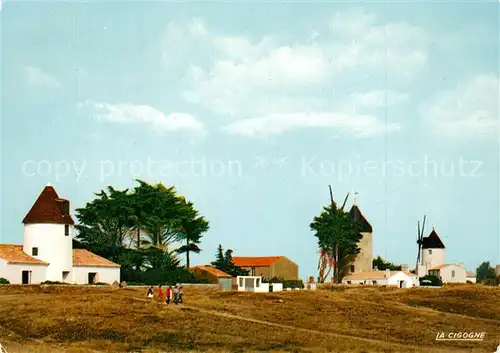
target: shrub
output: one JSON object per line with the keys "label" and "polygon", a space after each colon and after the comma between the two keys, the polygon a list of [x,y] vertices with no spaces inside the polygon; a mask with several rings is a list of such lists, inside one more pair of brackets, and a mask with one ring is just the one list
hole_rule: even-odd
{"label": "shrub", "polygon": [[3,278],[0,278],[0,285],[3,285],[10,284],[10,283],[7,279]]}
{"label": "shrub", "polygon": [[93,285],[100,286],[104,286],[109,284],[107,283],[102,282],[98,282]]}
{"label": "shrub", "polygon": [[69,284],[65,282],[53,281],[45,281],[40,283],[43,285],[67,285]]}
{"label": "shrub", "polygon": [[281,283],[283,283],[283,288],[298,288],[302,289],[304,288],[304,284],[302,280],[285,280]]}

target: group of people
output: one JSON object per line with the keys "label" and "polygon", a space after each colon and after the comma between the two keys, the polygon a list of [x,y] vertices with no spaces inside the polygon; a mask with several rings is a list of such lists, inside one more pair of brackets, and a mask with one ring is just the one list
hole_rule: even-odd
{"label": "group of people", "polygon": [[[178,287],[176,284],[173,289],[171,285],[166,288],[165,295],[165,302],[167,305],[170,304],[173,294],[173,303],[177,305],[178,304],[182,304],[183,302],[183,288],[182,286]],[[158,290],[158,296],[162,302],[164,300],[164,296],[162,287],[163,286],[159,285]],[[148,290],[147,295],[148,298],[153,298],[154,296],[154,289],[152,285]]]}

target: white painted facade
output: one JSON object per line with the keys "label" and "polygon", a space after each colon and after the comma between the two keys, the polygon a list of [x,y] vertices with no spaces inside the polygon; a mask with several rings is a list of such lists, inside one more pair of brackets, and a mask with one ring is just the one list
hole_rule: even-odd
{"label": "white painted facade", "polygon": [[[94,283],[101,282],[110,284],[116,281],[120,282],[120,266],[83,249],[73,250],[73,236],[74,228],[69,209],[69,201],[59,198],[52,186],[47,185],[23,221],[24,225],[24,238],[23,245],[1,245],[0,251],[0,278],[5,278],[12,284],[38,284],[45,281],[53,281],[77,284],[90,284],[88,279],[92,277]],[[36,260],[43,262],[38,264]]]}
{"label": "white painted facade", "polygon": [[433,267],[439,266],[445,263],[445,249],[433,248],[435,249],[422,249],[422,265],[427,269],[429,269]]}
{"label": "white painted facade", "polygon": [[0,258],[0,278],[4,278],[8,280],[11,284],[21,284],[22,282],[23,271],[29,271],[29,280],[33,283],[39,283],[45,281],[46,271],[47,266],[39,264],[11,264],[7,263],[4,259]]}
{"label": "white painted facade", "polygon": [[120,282],[120,268],[114,267],[110,267],[74,266],[73,269],[73,277],[72,281],[76,284],[93,284],[89,282],[89,274],[95,273],[96,275],[94,283],[107,283],[111,284],[115,281]]}
{"label": "white painted facade", "polygon": [[[23,251],[27,254],[35,258],[48,263],[45,280],[54,281],[62,281],[71,283],[71,273],[73,265],[73,257],[72,240],[73,226],[61,224],[47,224],[26,224],[24,228],[24,240]],[[69,230],[68,235],[65,235],[65,226]],[[33,248],[36,248],[38,255],[33,254]]]}
{"label": "white painted facade", "polygon": [[444,283],[466,283],[467,279],[467,275],[466,270],[463,266],[454,264],[449,264],[447,265],[443,265],[438,269],[430,269],[428,274],[438,277]]}
{"label": "white painted facade", "polygon": [[[237,276],[236,280],[237,282],[238,291],[247,291],[251,292],[262,293],[269,292],[270,288],[269,283],[262,283],[262,276]],[[283,283],[272,283],[273,292],[283,291]]]}
{"label": "white painted facade", "polygon": [[394,286],[402,288],[411,288],[419,285],[418,277],[414,275],[409,275],[401,271],[373,271],[371,272],[359,273],[354,276],[347,276],[342,280],[342,284],[346,285],[350,284],[359,285],[373,285],[390,286]]}

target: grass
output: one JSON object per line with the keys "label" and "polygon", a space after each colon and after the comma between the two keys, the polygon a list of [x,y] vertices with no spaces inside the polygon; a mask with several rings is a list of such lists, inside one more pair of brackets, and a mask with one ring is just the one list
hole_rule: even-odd
{"label": "grass", "polygon": [[[154,300],[149,302],[145,297],[146,289],[128,288],[60,286],[0,286],[0,342],[6,346],[8,352],[189,352],[354,352],[494,352],[500,338],[500,288],[468,285],[446,287],[438,289],[342,288],[332,291],[300,291],[258,294],[252,293],[222,292],[190,288],[185,289],[185,306],[167,306]],[[487,332],[483,342],[435,341],[436,333],[441,332]]]}

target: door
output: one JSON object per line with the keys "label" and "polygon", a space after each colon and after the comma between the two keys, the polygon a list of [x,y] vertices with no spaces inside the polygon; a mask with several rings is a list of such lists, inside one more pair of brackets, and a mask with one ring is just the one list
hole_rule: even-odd
{"label": "door", "polygon": [[399,288],[403,288],[404,286],[404,281],[399,281]]}
{"label": "door", "polygon": [[31,271],[22,271],[22,284],[30,284],[31,282]]}
{"label": "door", "polygon": [[96,281],[97,273],[88,273],[88,284],[92,284],[96,283]]}

